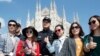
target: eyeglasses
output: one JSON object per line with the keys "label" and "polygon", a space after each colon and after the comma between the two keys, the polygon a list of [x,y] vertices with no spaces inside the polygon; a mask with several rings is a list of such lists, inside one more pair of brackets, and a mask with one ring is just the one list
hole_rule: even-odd
{"label": "eyeglasses", "polygon": [[28,31],[25,32],[27,33],[33,33],[33,31],[32,30],[28,30]]}
{"label": "eyeglasses", "polygon": [[54,31],[56,32],[60,32],[62,30],[60,29],[56,30]]}
{"label": "eyeglasses", "polygon": [[94,20],[88,23],[89,25],[94,24],[97,22]]}
{"label": "eyeglasses", "polygon": [[14,27],[17,25],[13,24],[8,24],[9,27],[13,26]]}
{"label": "eyeglasses", "polygon": [[79,28],[79,26],[75,26],[71,28],[74,29],[74,28],[77,29]]}

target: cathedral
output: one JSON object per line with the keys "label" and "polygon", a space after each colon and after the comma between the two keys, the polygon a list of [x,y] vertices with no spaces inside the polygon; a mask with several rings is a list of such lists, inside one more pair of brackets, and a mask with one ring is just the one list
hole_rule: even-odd
{"label": "cathedral", "polygon": [[[54,30],[55,26],[58,24],[59,24],[63,25],[64,29],[65,33],[64,31],[65,35],[67,35],[68,37],[69,32],[69,28],[71,24],[71,23],[68,22],[66,16],[64,7],[63,6],[63,11],[62,12],[63,16],[61,17],[59,16],[57,12],[57,8],[55,2],[55,0],[51,0],[50,7],[51,8],[46,7],[42,9],[41,6],[40,2],[38,1],[40,0],[37,0],[36,9],[35,13],[35,17],[31,19],[33,20],[30,20],[30,13],[28,12],[27,18],[26,27],[30,26],[34,26],[37,30],[37,31],[41,31],[43,29],[42,26],[42,21],[44,17],[49,17],[51,20],[51,24],[50,29],[53,30]],[[75,20],[73,21],[79,21],[75,19],[79,18],[78,17],[78,16],[77,14],[73,19]]]}

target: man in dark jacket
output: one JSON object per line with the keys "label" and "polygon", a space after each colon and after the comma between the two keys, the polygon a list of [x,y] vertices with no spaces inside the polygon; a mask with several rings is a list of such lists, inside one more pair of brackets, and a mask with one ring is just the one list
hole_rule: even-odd
{"label": "man in dark jacket", "polygon": [[46,47],[46,43],[44,42],[44,38],[48,36],[50,40],[51,45],[53,41],[53,31],[50,30],[51,21],[50,18],[46,17],[45,17],[42,22],[43,22],[43,30],[39,32],[38,41],[40,42],[41,48],[41,52],[42,56],[52,56],[52,55],[48,50]]}
{"label": "man in dark jacket", "polygon": [[21,32],[21,27],[20,23],[17,23],[16,35],[18,37],[19,37],[20,40],[25,40],[25,38]]}

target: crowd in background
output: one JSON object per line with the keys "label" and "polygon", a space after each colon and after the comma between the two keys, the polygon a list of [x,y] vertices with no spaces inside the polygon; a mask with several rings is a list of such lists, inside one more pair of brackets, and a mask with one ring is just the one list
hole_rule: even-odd
{"label": "crowd in background", "polygon": [[[63,25],[60,24],[56,25],[54,31],[50,30],[51,21],[50,18],[46,17],[42,20],[42,22],[43,30],[39,32],[37,32],[37,31],[33,26],[29,26],[24,28],[21,30],[21,25],[17,22],[14,20],[9,20],[8,23],[8,32],[5,34],[1,34],[0,37],[0,56],[100,56],[100,16],[98,15],[94,15],[90,17],[88,23],[90,31],[90,33],[89,33],[85,36],[84,37],[84,32],[81,26],[78,22],[75,22],[71,23],[71,25],[69,31],[69,36],[64,35],[64,30]],[[0,29],[2,24],[0,22]]]}

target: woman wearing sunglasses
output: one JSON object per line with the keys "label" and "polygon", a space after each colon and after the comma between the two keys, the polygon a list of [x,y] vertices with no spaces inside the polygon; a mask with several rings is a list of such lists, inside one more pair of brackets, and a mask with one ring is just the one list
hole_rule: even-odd
{"label": "woman wearing sunglasses", "polygon": [[53,44],[51,45],[48,37],[46,37],[44,41],[46,42],[47,49],[48,49],[50,53],[56,52],[55,53],[55,55],[53,56],[59,56],[60,51],[62,48],[64,42],[66,38],[66,36],[64,34],[64,29],[62,25],[58,25],[55,27],[55,31],[56,37],[57,39],[53,41]]}
{"label": "woman wearing sunglasses", "polygon": [[71,25],[69,32],[69,36],[65,41],[63,45],[63,47],[60,54],[58,55],[63,56],[83,56],[84,55],[83,50],[83,42],[82,37],[84,34],[84,33],[81,26],[76,22],[73,22]]}
{"label": "woman wearing sunglasses", "polygon": [[86,56],[100,56],[100,49],[99,51],[100,47],[100,16],[96,15],[95,15],[91,17],[90,16],[89,23],[88,22],[90,29],[90,34],[86,35],[84,38],[84,42],[85,46],[84,49],[86,53]]}
{"label": "woman wearing sunglasses", "polygon": [[39,42],[38,44],[36,39],[38,35],[38,33],[35,29],[34,27],[26,27],[28,28],[24,28],[22,31],[22,32],[25,37],[25,41],[20,41],[17,47],[16,54],[16,56],[40,56],[40,49]]}

